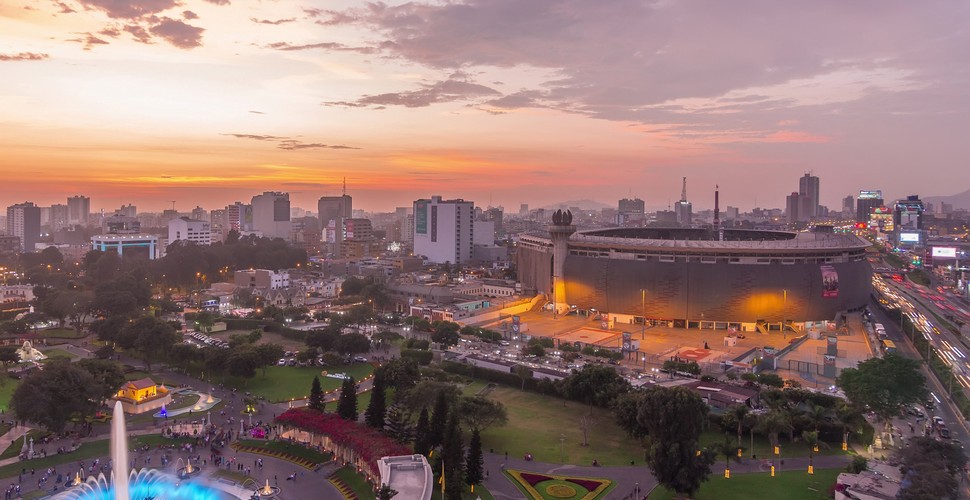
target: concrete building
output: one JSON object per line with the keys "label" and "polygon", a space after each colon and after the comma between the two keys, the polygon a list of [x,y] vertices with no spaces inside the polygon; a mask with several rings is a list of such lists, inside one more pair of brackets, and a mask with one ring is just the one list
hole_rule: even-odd
{"label": "concrete building", "polygon": [[59,231],[69,226],[69,219],[68,215],[69,213],[67,205],[61,204],[53,204],[50,208],[49,224],[51,232]]}
{"label": "concrete building", "polygon": [[676,222],[683,227],[689,227],[692,222],[692,204],[687,200],[686,177],[683,178],[682,194],[681,198],[674,206],[674,211],[676,215]]}
{"label": "concrete building", "polygon": [[353,217],[352,197],[343,193],[341,196],[323,196],[318,201],[318,214],[323,234],[323,241],[327,244],[329,252],[336,257],[341,257],[342,243],[344,237],[344,221]]}
{"label": "concrete building", "polygon": [[91,237],[91,249],[105,252],[112,251],[117,253],[121,256],[126,255],[137,254],[146,255],[149,260],[153,260],[159,257],[159,246],[158,237],[153,235],[139,234],[106,234]]}
{"label": "concrete building", "polygon": [[31,202],[24,202],[24,203],[13,205],[8,207],[6,213],[6,231],[7,235],[19,237],[20,243],[20,250],[24,252],[33,252],[35,248],[36,243],[40,241],[41,228],[40,215],[40,208]]}
{"label": "concrete building", "polygon": [[473,260],[474,222],[474,203],[463,199],[443,200],[441,196],[432,196],[431,199],[416,200],[413,205],[414,221],[414,254],[424,256],[432,263],[444,263],[461,264]]}
{"label": "concrete building", "polygon": [[432,468],[423,455],[415,454],[416,455],[382,457],[378,462],[378,468],[380,476],[380,484],[388,486],[404,499],[419,500],[430,500],[435,487]]}
{"label": "concrete building", "polygon": [[67,198],[68,216],[68,223],[72,225],[88,225],[90,217],[90,198],[85,196],[78,195]]}
{"label": "concrete building", "polygon": [[202,246],[207,246],[211,245],[211,227],[210,223],[202,220],[191,219],[187,217],[182,217],[171,220],[168,225],[168,243],[171,244],[177,241],[182,241],[191,243]]}
{"label": "concrete building", "polygon": [[786,215],[788,223],[793,225],[803,220],[801,217],[802,203],[800,194],[797,192],[793,192],[786,197]]}
{"label": "concrete building", "polygon": [[291,227],[289,194],[280,192],[265,192],[252,198],[252,229],[268,238],[280,238],[285,239],[289,238]]}
{"label": "concrete building", "polygon": [[923,215],[926,210],[924,204],[916,194],[903,199],[898,200],[893,207],[893,220],[894,224],[893,243],[897,246],[915,247],[924,246],[926,237],[923,226]]}
{"label": "concrete building", "polygon": [[859,192],[856,202],[856,222],[868,222],[870,216],[874,208],[882,207],[885,204],[881,190],[864,190]]}
{"label": "concrete building", "polygon": [[819,215],[819,178],[806,172],[799,180],[799,221],[809,221]]}
{"label": "concrete building", "polygon": [[265,269],[250,269],[248,270],[237,270],[234,274],[234,279],[236,287],[248,288],[271,289],[288,288],[290,285],[290,276],[286,271],[277,272]]}

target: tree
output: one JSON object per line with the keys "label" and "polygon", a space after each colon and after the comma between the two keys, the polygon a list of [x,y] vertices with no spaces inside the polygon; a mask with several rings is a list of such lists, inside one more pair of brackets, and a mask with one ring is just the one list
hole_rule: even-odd
{"label": "tree", "polygon": [[356,384],[352,376],[344,379],[342,385],[338,403],[337,412],[340,417],[346,420],[356,421],[358,417]]}
{"label": "tree", "polygon": [[428,436],[428,445],[429,449],[433,449],[443,442],[445,435],[445,428],[448,422],[449,404],[448,399],[444,391],[439,391],[434,406],[430,421]]}
{"label": "tree", "polygon": [[[452,383],[427,380],[419,383],[409,390],[405,402],[412,411],[416,411],[423,407],[430,407],[437,408],[437,401],[441,398],[445,399],[445,408],[449,411],[453,408],[457,407],[461,397],[461,390]],[[442,429],[447,420],[441,420]]]}
{"label": "tree", "polygon": [[434,330],[431,337],[432,341],[438,343],[448,346],[452,346],[458,344],[460,337],[459,333],[460,327],[457,323],[446,321],[442,321],[433,323],[433,328]]}
{"label": "tree", "polygon": [[125,374],[120,364],[114,361],[109,360],[95,359],[83,359],[77,362],[78,366],[90,374],[94,380],[94,385],[92,388],[98,399],[99,407],[104,405],[104,402],[114,396],[125,382]]}
{"label": "tree", "polygon": [[639,424],[638,417],[639,409],[643,402],[645,397],[643,391],[635,391],[619,395],[613,402],[613,415],[616,423],[632,437],[637,438],[643,438],[646,434],[646,429]]}
{"label": "tree", "polygon": [[358,333],[350,333],[342,335],[335,340],[333,347],[338,353],[345,355],[359,354],[368,352],[370,349],[370,341],[365,335]]}
{"label": "tree", "polygon": [[0,363],[3,364],[5,369],[9,365],[20,362],[20,357],[18,353],[19,347],[14,344],[0,346]]}
{"label": "tree", "polygon": [[901,451],[902,465],[901,470],[905,476],[897,498],[904,500],[919,500],[928,498],[941,499],[948,498],[955,499],[959,497],[959,483],[955,477],[964,468],[967,459],[961,448],[948,442],[944,442],[925,437],[917,437],[908,439],[907,446]]}
{"label": "tree", "polygon": [[92,415],[96,408],[96,402],[99,397],[94,379],[90,373],[66,360],[55,359],[45,365],[45,369],[35,371],[26,377],[16,389],[11,399],[11,405],[19,420],[35,422],[54,432],[61,432],[71,417]]}
{"label": "tree", "polygon": [[180,340],[181,335],[167,322],[151,316],[145,316],[133,321],[123,328],[117,340],[118,344],[126,348],[132,348],[138,349],[150,372],[153,361],[166,359],[170,350],[174,344]]}
{"label": "tree", "polygon": [[445,500],[462,500],[464,459],[464,448],[462,434],[457,414],[452,414],[448,419],[442,443],[442,451],[441,455],[445,480]]}
{"label": "tree", "polygon": [[848,399],[858,406],[867,406],[880,417],[889,427],[893,416],[898,415],[904,405],[925,401],[927,394],[924,377],[920,371],[920,361],[904,358],[895,353],[891,353],[882,358],[872,358],[858,364],[857,368],[844,369],[835,382],[844,391]]}
{"label": "tree", "polygon": [[375,377],[373,379],[373,383],[370,403],[365,411],[365,421],[367,425],[379,429],[383,428],[385,423],[386,404],[383,377]]}
{"label": "tree", "polygon": [[376,495],[376,500],[390,500],[399,493],[395,490],[394,490],[387,484],[382,484]]}
{"label": "tree", "polygon": [[575,371],[568,377],[562,381],[563,392],[571,399],[588,403],[590,414],[594,404],[607,408],[617,396],[630,390],[630,384],[620,376],[616,371],[609,367],[601,365],[586,364],[581,371]]}
{"label": "tree", "polygon": [[274,343],[255,344],[255,348],[259,361],[259,366],[262,368],[263,376],[265,376],[267,367],[275,364],[277,360],[282,358],[285,352],[282,345]]}
{"label": "tree", "polygon": [[465,483],[473,487],[477,484],[481,483],[483,479],[484,463],[481,439],[479,429],[475,428],[472,432],[472,435],[467,452],[465,466]]}
{"label": "tree", "polygon": [[711,473],[710,467],[715,458],[711,452],[699,452],[699,441],[709,408],[698,395],[685,388],[679,387],[668,388],[655,386],[644,392],[644,400],[638,415],[638,421],[646,430],[647,453],[646,462],[659,483],[679,494],[692,496]]}
{"label": "tree", "polygon": [[308,407],[314,410],[321,412],[325,411],[325,403],[324,396],[318,375],[313,378],[308,403]]}
{"label": "tree", "polygon": [[386,413],[385,420],[380,427],[384,429],[387,436],[401,443],[409,443],[413,437],[413,429],[410,423],[411,415],[403,405],[397,404],[390,407]]}
{"label": "tree", "polygon": [[430,444],[430,430],[429,415],[426,407],[421,409],[415,429],[415,438],[414,451],[416,454],[427,455],[430,451],[432,447]]}
{"label": "tree", "polygon": [[525,391],[524,387],[527,380],[533,378],[533,372],[528,366],[517,364],[514,368],[514,373],[519,377],[521,381],[521,385],[520,390]]}
{"label": "tree", "polygon": [[260,365],[260,359],[255,347],[250,344],[246,344],[230,350],[227,362],[228,371],[230,375],[240,377],[247,379],[253,378],[256,374],[256,370]]}
{"label": "tree", "polygon": [[458,408],[459,417],[462,423],[466,424],[470,428],[477,431],[484,430],[494,425],[505,425],[508,420],[507,412],[504,406],[501,402],[493,400],[480,396],[466,396],[461,398]]}
{"label": "tree", "polygon": [[197,313],[195,319],[196,330],[207,333],[210,332],[215,322],[215,316],[211,313],[206,311],[202,311]]}
{"label": "tree", "polygon": [[743,429],[746,419],[750,412],[750,408],[743,404],[737,404],[729,407],[729,414],[737,421],[737,443],[738,455],[740,458],[742,446],[742,435]]}
{"label": "tree", "polygon": [[802,432],[802,439],[805,444],[809,449],[809,467],[813,468],[814,453],[818,450],[818,431],[810,431],[806,430]]}
{"label": "tree", "polygon": [[180,343],[173,345],[170,354],[170,359],[172,364],[184,371],[188,369],[189,365],[199,359],[201,352],[198,348],[190,344],[184,343]]}
{"label": "tree", "polygon": [[412,359],[396,358],[384,364],[376,370],[375,377],[383,377],[387,387],[391,387],[395,388],[395,400],[401,400],[411,387],[415,385],[420,378],[420,371],[417,362]]}

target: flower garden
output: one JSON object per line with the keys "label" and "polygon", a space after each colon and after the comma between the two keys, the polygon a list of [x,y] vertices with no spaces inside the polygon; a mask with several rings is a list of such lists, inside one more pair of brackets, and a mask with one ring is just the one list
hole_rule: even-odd
{"label": "flower garden", "polygon": [[412,450],[372,428],[360,423],[345,420],[333,413],[323,413],[305,408],[293,408],[276,417],[276,424],[282,427],[279,435],[296,442],[333,452],[335,461],[345,464],[352,464],[371,482],[376,481],[379,476],[377,465],[379,459],[386,456],[411,455]]}
{"label": "flower garden", "polygon": [[506,474],[527,497],[536,500],[590,500],[606,498],[606,494],[615,486],[612,480],[591,478],[571,477],[512,470],[505,470]]}

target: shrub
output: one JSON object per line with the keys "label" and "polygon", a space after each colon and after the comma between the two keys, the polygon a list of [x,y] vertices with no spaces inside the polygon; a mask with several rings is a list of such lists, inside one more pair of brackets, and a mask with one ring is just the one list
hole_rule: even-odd
{"label": "shrub", "polygon": [[857,455],[852,458],[851,463],[847,467],[847,471],[857,474],[867,469],[867,459],[863,456]]}
{"label": "shrub", "polygon": [[426,366],[430,364],[433,358],[433,354],[430,350],[407,349],[402,349],[401,353],[401,357],[404,358],[414,359],[418,364]]}

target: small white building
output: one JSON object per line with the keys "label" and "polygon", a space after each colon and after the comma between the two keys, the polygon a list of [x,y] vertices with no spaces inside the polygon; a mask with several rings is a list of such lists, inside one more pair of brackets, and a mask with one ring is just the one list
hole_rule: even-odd
{"label": "small white building", "polygon": [[285,271],[275,272],[271,270],[262,269],[235,270],[234,281],[236,286],[242,288],[250,288],[271,289],[286,288],[290,287],[290,278],[289,273]]}
{"label": "small white building", "polygon": [[183,241],[193,243],[197,245],[206,246],[211,245],[212,240],[210,223],[206,221],[191,219],[187,217],[179,217],[168,222],[168,243],[170,244],[176,241]]}
{"label": "small white building", "polygon": [[434,487],[433,475],[431,467],[423,455],[417,454],[404,456],[382,457],[378,462],[378,467],[381,485],[387,485],[398,493],[397,497],[410,500],[430,500]]}
{"label": "small white building", "polygon": [[160,257],[158,237],[154,235],[140,234],[105,234],[92,237],[92,250],[98,250],[104,252],[113,251],[123,256],[127,250],[128,253],[140,253],[147,250],[147,255],[149,260],[153,260]]}

